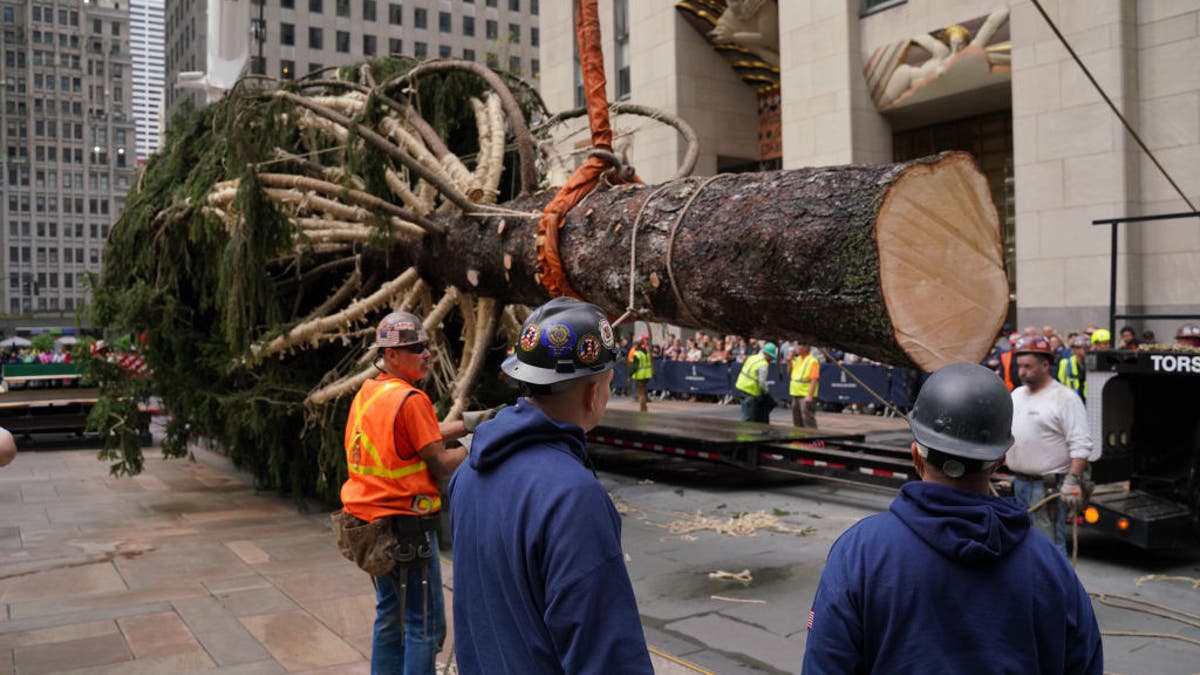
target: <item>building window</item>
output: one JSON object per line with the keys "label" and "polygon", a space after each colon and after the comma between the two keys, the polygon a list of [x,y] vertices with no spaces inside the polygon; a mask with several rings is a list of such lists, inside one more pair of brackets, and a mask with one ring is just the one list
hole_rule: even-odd
{"label": "building window", "polygon": [[487,7],[491,7],[493,8],[498,6],[498,0],[486,0],[485,4]]}
{"label": "building window", "polygon": [[519,56],[511,56],[509,60],[509,72],[515,75],[521,75],[521,60]]}
{"label": "building window", "polygon": [[486,65],[490,68],[494,70],[499,68],[499,57],[496,53],[492,52],[488,52],[486,55]]}
{"label": "building window", "polygon": [[280,0],[280,4],[281,8],[286,9],[294,9],[295,4],[295,0]]}
{"label": "building window", "polygon": [[419,41],[414,43],[414,55],[418,58],[423,58],[427,56],[428,49],[427,48],[427,43]]}
{"label": "building window", "polygon": [[414,26],[419,29],[423,29],[427,28],[427,10],[423,8],[416,8],[414,11]]}
{"label": "building window", "polygon": [[309,12],[317,14],[321,14],[323,10],[323,0],[309,0]]}
{"label": "building window", "polygon": [[403,51],[403,44],[401,39],[389,38],[389,55],[400,55]]}
{"label": "building window", "polygon": [[515,12],[520,12],[520,0],[509,0],[509,10]]}
{"label": "building window", "polygon": [[375,56],[377,49],[377,36],[364,34],[362,44],[362,49],[364,56]]}
{"label": "building window", "polygon": [[494,40],[498,39],[498,23],[493,20],[486,20],[485,27],[485,37],[489,40]]}
{"label": "building window", "polygon": [[520,37],[521,33],[519,24],[510,23],[508,27],[508,39],[511,44],[520,44]]}
{"label": "building window", "polygon": [[439,56],[443,58],[448,58],[452,55],[451,51],[451,47],[448,45],[439,45],[438,52],[439,50]]}
{"label": "building window", "polygon": [[321,71],[325,68],[323,64],[314,62],[310,62],[308,65],[308,76]]}
{"label": "building window", "polygon": [[630,41],[628,11],[628,0],[614,0],[614,24],[615,62],[617,78],[616,94],[618,99],[628,99],[631,93],[630,53]]}
{"label": "building window", "polygon": [[317,27],[309,27],[309,48],[314,49],[323,49],[323,32],[321,28]]}
{"label": "building window", "polygon": [[294,79],[295,73],[295,65],[294,61],[285,59],[280,61],[280,78],[286,80],[290,80]]}
{"label": "building window", "polygon": [[540,78],[540,59],[531,59],[531,76],[536,79]]}
{"label": "building window", "polygon": [[350,35],[348,31],[336,31],[336,50],[341,53],[348,53],[350,50]]}
{"label": "building window", "polygon": [[462,19],[462,31],[464,36],[471,37],[475,37],[475,17],[465,16]]}
{"label": "building window", "polygon": [[539,16],[539,0],[530,0],[530,14],[534,16]]}
{"label": "building window", "polygon": [[250,57],[250,67],[251,73],[262,75],[266,73],[266,62],[265,57],[255,56]]}
{"label": "building window", "polygon": [[463,59],[470,61],[475,61],[476,56],[475,49],[465,48],[463,50]]}
{"label": "building window", "polygon": [[376,0],[363,0],[363,20],[373,22],[377,20],[376,13]]}
{"label": "building window", "polygon": [[452,32],[452,15],[448,12],[439,12],[439,33],[448,33]]}
{"label": "building window", "polygon": [[907,0],[861,0],[860,16],[864,16],[899,5],[904,4]]}
{"label": "building window", "polygon": [[402,25],[402,19],[403,9],[402,5],[394,3],[390,3],[388,8],[389,24],[394,25]]}
{"label": "building window", "polygon": [[536,47],[540,46],[540,31],[538,27],[531,27],[530,32],[530,45]]}
{"label": "building window", "polygon": [[295,42],[295,26],[291,23],[280,23],[280,41],[283,46],[294,46]]}
{"label": "building window", "polygon": [[350,17],[351,13],[350,6],[350,0],[336,0],[336,15],[339,17]]}

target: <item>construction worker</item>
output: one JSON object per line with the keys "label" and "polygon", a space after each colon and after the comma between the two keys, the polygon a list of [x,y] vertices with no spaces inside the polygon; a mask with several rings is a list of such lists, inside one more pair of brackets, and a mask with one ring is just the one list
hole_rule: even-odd
{"label": "construction worker", "polygon": [[642,335],[640,340],[634,347],[630,354],[630,361],[633,367],[631,378],[634,382],[638,400],[640,412],[648,412],[648,393],[647,389],[649,380],[653,377],[653,362],[650,352],[650,335]]}
{"label": "construction worker", "polygon": [[9,464],[15,459],[17,453],[17,449],[14,437],[7,429],[0,427],[0,468]]}
{"label": "construction worker", "polygon": [[1184,324],[1178,328],[1175,338],[1178,346],[1196,349],[1200,349],[1200,325],[1194,324]]}
{"label": "construction worker", "polygon": [[429,397],[415,385],[428,374],[431,359],[426,332],[419,318],[407,312],[393,312],[384,317],[378,325],[372,349],[376,350],[375,366],[382,373],[364,382],[351,404],[345,435],[348,475],[340,494],[345,514],[365,523],[387,522],[396,542],[390,556],[397,562],[390,572],[372,577],[377,595],[377,613],[373,635],[371,661],[372,673],[435,674],[435,657],[444,640],[446,626],[436,530],[441,501],[437,480],[448,478],[467,456],[464,447],[447,448],[443,441],[463,436],[486,415],[464,416],[464,420],[439,424]]}
{"label": "construction worker", "polygon": [[816,429],[817,423],[815,418],[816,398],[818,393],[820,373],[820,363],[811,353],[811,348],[807,345],[797,345],[791,364],[789,391],[794,426]]}
{"label": "construction worker", "polygon": [[454,576],[454,641],[458,672],[467,675],[499,673],[653,673],[639,614],[621,545],[621,519],[605,489],[594,475],[584,436],[602,419],[608,399],[615,353],[612,327],[597,306],[564,297],[550,301],[528,316],[515,354],[504,361],[501,369],[525,388],[525,396],[477,430],[469,458],[450,482],[452,531],[455,543]]}
{"label": "construction worker", "polygon": [[1091,333],[1090,338],[1090,342],[1092,350],[1107,350],[1111,348],[1111,334],[1109,330],[1102,328],[1098,328]]}
{"label": "construction worker", "polygon": [[742,393],[741,410],[741,420],[769,423],[769,416],[776,403],[769,391],[768,383],[771,363],[777,358],[778,352],[776,345],[771,342],[766,342],[759,352],[747,357],[743,364],[735,384],[736,389]]}
{"label": "construction worker", "polygon": [[[1030,507],[1042,504],[1032,515],[1034,524],[1066,555],[1065,519],[1069,512],[1076,515],[1083,508],[1083,487],[1092,451],[1092,444],[1087,425],[1087,415],[1081,398],[1050,376],[1049,369],[1052,358],[1047,341],[1040,336],[1020,338],[1014,347],[1022,386],[1012,392],[1014,445],[1008,453],[1006,463],[1014,475],[1014,495]],[[1044,499],[1057,493],[1060,498],[1043,503]]]}
{"label": "construction worker", "polygon": [[909,451],[919,481],[906,483],[887,511],[858,521],[833,544],[819,582],[808,621],[808,633],[802,671],[807,675],[858,673],[1065,673],[1097,675],[1103,672],[1102,639],[1089,597],[1067,560],[1041,535],[1031,532],[1030,516],[1020,501],[990,495],[990,478],[1013,440],[1010,432],[1013,410],[1008,393],[989,368],[959,362],[938,370],[923,385],[908,421],[915,440]]}
{"label": "construction worker", "polygon": [[1080,334],[1075,336],[1071,340],[1071,355],[1059,361],[1057,371],[1057,380],[1080,396],[1082,400],[1086,400],[1086,370],[1084,361],[1089,343],[1088,336]]}

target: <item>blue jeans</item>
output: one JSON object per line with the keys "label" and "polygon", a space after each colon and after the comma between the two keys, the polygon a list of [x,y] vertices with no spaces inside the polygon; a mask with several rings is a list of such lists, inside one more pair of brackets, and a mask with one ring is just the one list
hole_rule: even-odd
{"label": "blue jeans", "polygon": [[[1066,509],[1061,507],[1059,500],[1052,500],[1030,515],[1034,526],[1049,538],[1062,553],[1067,556],[1065,529],[1065,521]],[[1047,496],[1044,482],[1040,479],[1034,480],[1018,476],[1014,476],[1014,495],[1028,507],[1035,505]]]}
{"label": "blue jeans", "polygon": [[[445,610],[436,533],[429,532],[434,557],[424,567],[396,568],[385,577],[373,577],[377,596],[377,616],[374,626],[372,648],[371,669],[372,675],[435,675],[435,655],[440,651],[446,632]],[[406,578],[405,607],[401,607],[401,578]],[[423,578],[427,581],[423,599],[422,594]]]}

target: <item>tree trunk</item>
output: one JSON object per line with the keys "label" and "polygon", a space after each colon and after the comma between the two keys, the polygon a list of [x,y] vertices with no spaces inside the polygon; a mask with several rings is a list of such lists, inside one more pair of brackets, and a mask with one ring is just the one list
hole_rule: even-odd
{"label": "tree trunk", "polygon": [[[630,240],[637,222],[634,306],[648,311],[647,318],[723,334],[790,339],[837,348],[888,363],[932,370],[954,361],[980,361],[988,351],[1007,311],[1008,293],[999,235],[999,220],[985,179],[966,152],[945,154],[895,165],[828,167],[678,180],[661,186],[625,185],[592,194],[570,213],[559,239],[567,277],[584,298],[619,316],[629,304]],[[549,298],[535,277],[535,217],[496,217],[483,221],[462,220],[448,224],[446,238],[429,237],[417,256],[423,277],[435,284],[451,284],[508,301],[536,306]],[[505,205],[519,211],[539,211],[552,195],[543,193]]]}

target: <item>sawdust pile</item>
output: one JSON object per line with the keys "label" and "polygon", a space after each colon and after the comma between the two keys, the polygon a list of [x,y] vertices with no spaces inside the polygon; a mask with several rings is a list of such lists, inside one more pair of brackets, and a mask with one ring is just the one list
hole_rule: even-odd
{"label": "sawdust pile", "polygon": [[688,518],[671,521],[660,525],[674,534],[684,534],[692,532],[710,530],[730,536],[740,537],[755,536],[760,529],[767,529],[779,532],[806,535],[816,530],[812,527],[794,528],[784,524],[776,516],[767,514],[764,510],[741,514],[737,514],[725,519],[706,516],[698,512]]}

